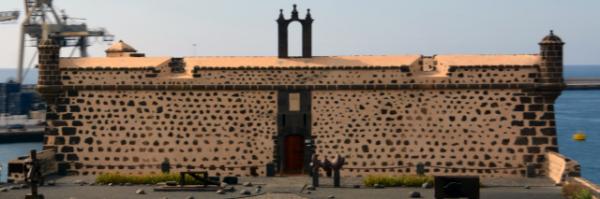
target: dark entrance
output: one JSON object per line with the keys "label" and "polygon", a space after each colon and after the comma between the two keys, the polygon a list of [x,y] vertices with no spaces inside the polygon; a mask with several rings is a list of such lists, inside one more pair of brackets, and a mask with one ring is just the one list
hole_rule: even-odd
{"label": "dark entrance", "polygon": [[308,173],[309,163],[312,152],[312,139],[310,131],[311,122],[310,111],[311,111],[310,104],[310,91],[306,90],[280,90],[278,95],[278,133],[277,137],[274,141],[276,146],[275,158],[276,167],[279,174],[297,174]]}
{"label": "dark entrance", "polygon": [[285,164],[285,169],[284,173],[289,174],[301,174],[302,172],[304,161],[304,140],[303,136],[297,135],[290,135],[285,138],[284,144]]}

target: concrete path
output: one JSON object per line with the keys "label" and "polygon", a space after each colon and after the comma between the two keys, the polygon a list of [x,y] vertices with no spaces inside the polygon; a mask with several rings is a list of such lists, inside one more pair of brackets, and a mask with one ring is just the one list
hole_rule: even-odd
{"label": "concrete path", "polygon": [[[239,185],[235,186],[235,191],[224,194],[218,194],[212,191],[208,192],[153,192],[154,186],[123,186],[79,185],[74,183],[77,177],[60,178],[55,186],[46,186],[40,188],[40,192],[50,199],[68,199],[72,198],[83,199],[137,199],[156,198],[183,199],[189,196],[196,198],[212,198],[221,199],[230,198],[275,199],[300,199],[307,198],[324,199],[332,197],[337,198],[347,198],[351,199],[358,198],[376,199],[397,198],[408,198],[410,192],[417,191],[421,193],[422,198],[433,199],[433,189],[411,188],[387,188],[379,189],[360,187],[362,188],[351,188],[356,184],[360,184],[360,179],[347,179],[343,188],[333,188],[327,183],[330,179],[326,178],[322,179],[324,186],[312,191],[305,190],[301,192],[303,186],[308,183],[310,179],[305,177],[249,178],[241,179],[241,182],[249,181],[255,184],[251,187],[246,187]],[[560,187],[552,186],[533,186],[527,189],[522,186],[505,186],[501,187],[487,187],[481,189],[481,199],[562,199]],[[25,194],[29,192],[29,189],[16,189],[5,192],[0,192],[0,198],[4,199],[23,198]],[[253,196],[247,196],[239,193],[244,189],[249,190]],[[147,193],[142,195],[136,194],[137,189],[142,189]],[[263,187],[258,194],[256,191],[257,186]],[[79,178],[85,181],[86,178]],[[88,182],[92,180],[87,178]]]}

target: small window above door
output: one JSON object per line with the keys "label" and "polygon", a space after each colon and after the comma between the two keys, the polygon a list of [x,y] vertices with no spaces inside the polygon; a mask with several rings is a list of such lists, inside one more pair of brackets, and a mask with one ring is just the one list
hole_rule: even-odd
{"label": "small window above door", "polygon": [[300,93],[289,93],[288,97],[289,103],[289,111],[300,111],[301,109],[301,98]]}

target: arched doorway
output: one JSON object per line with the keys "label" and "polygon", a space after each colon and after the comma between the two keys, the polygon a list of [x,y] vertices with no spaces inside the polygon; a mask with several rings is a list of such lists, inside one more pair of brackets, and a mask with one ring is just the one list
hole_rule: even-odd
{"label": "arched doorway", "polygon": [[304,137],[300,135],[289,135],[285,137],[284,144],[284,174],[301,174],[304,168]]}

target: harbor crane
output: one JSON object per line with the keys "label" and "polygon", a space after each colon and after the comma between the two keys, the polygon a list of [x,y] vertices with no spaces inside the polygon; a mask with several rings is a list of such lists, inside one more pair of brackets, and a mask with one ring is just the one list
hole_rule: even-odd
{"label": "harbor crane", "polygon": [[[25,18],[22,23],[20,37],[17,76],[17,83],[22,83],[24,76],[23,72],[24,64],[26,41],[28,35],[32,42],[31,47],[37,47],[42,40],[49,38],[54,39],[62,47],[72,47],[79,50],[80,57],[88,57],[87,47],[89,46],[88,42],[88,38],[101,38],[105,41],[112,41],[114,37],[103,28],[95,29],[89,29],[85,23],[72,23],[76,18],[70,18],[64,11],[59,14],[53,6],[53,0],[24,0],[25,12]],[[12,15],[8,14],[6,15],[15,17],[14,11]],[[18,19],[18,11],[16,16]]]}

